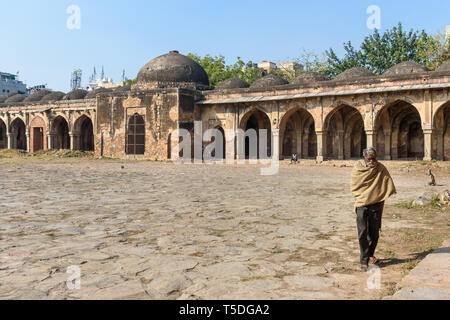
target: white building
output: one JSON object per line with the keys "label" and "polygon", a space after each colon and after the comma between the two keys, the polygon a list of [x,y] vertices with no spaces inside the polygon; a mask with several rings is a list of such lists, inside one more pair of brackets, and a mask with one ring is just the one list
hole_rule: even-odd
{"label": "white building", "polygon": [[17,79],[17,75],[10,74],[8,73],[0,72],[0,96],[2,96],[12,92],[24,94],[27,92],[25,84]]}
{"label": "white building", "polygon": [[107,88],[105,89],[114,88],[115,88],[121,85],[115,84],[114,84],[111,78],[104,78],[102,79],[97,79],[96,81],[89,83],[88,84],[88,89],[89,91],[94,90],[101,88]]}

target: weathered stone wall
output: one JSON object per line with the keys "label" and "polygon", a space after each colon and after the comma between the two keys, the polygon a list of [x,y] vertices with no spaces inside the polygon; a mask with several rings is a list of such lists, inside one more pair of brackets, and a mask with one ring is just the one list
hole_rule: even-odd
{"label": "weathered stone wall", "polygon": [[[359,157],[362,147],[373,146],[380,149],[380,157],[386,160],[404,158],[447,159],[449,149],[446,131],[450,108],[444,106],[450,105],[450,78],[448,74],[436,73],[432,75],[404,75],[388,78],[379,77],[354,81],[328,81],[309,86],[287,85],[274,87],[269,90],[257,90],[248,88],[206,91],[202,101],[197,102],[197,118],[202,120],[204,130],[220,125],[224,130],[242,128],[248,118],[258,110],[264,113],[270,121],[269,129],[276,134],[278,129],[280,140],[280,155],[286,155],[293,150],[303,150],[303,146],[312,144],[308,140],[309,132],[304,131],[303,119],[312,116],[318,141],[312,141],[317,147],[318,160],[329,158],[344,159]],[[293,122],[294,115],[299,109],[306,112]],[[357,112],[354,117],[347,117],[348,114]],[[427,85],[439,86],[428,90]],[[293,134],[293,127],[297,132]]]}
{"label": "weathered stone wall", "polygon": [[[178,106],[179,96],[179,89],[160,89],[158,90],[134,91],[118,94],[105,94],[97,96],[97,109],[98,115],[95,139],[95,154],[98,156],[128,158],[145,158],[163,160],[167,159],[169,144],[169,134],[176,129],[179,117],[179,110]],[[145,122],[145,151],[144,155],[135,155],[126,153],[126,138],[129,118],[136,114],[142,116]]]}

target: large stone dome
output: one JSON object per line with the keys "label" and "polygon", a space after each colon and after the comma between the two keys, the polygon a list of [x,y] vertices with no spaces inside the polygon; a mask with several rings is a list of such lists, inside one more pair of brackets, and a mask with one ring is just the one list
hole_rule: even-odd
{"label": "large stone dome", "polygon": [[208,76],[202,67],[198,63],[187,57],[178,53],[178,51],[170,51],[169,53],[155,58],[146,64],[139,72],[137,78],[137,84],[139,85],[152,83],[156,82],[161,83],[191,83],[209,86],[209,80]]}

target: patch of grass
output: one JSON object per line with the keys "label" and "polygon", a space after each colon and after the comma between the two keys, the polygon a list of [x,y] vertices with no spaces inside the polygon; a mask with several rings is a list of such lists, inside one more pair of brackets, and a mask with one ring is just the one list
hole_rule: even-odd
{"label": "patch of grass", "polygon": [[285,251],[278,249],[276,249],[271,252],[275,254],[280,254],[284,252]]}
{"label": "patch of grass", "polygon": [[396,254],[395,251],[388,249],[384,249],[383,251],[387,256],[388,254],[389,258],[394,258]]}
{"label": "patch of grass", "polygon": [[401,202],[395,203],[395,206],[399,208],[402,208],[409,209],[413,208],[413,200],[412,200],[408,202]]}
{"label": "patch of grass", "polygon": [[434,208],[441,209],[442,207],[440,203],[439,195],[437,194],[433,194],[431,200],[431,206]]}

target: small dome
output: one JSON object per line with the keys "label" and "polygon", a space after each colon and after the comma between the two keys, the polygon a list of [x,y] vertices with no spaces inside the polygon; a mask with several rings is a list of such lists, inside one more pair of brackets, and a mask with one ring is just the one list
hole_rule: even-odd
{"label": "small dome", "polygon": [[63,98],[63,100],[77,100],[84,99],[88,92],[86,90],[80,89],[76,89],[66,94]]}
{"label": "small dome", "polygon": [[38,102],[45,96],[51,93],[51,91],[47,90],[40,90],[36,92],[25,98],[24,102],[28,103],[29,102]]}
{"label": "small dome", "polygon": [[287,81],[280,77],[272,74],[263,77],[255,81],[250,87],[251,88],[258,88],[262,89],[263,88],[268,88],[276,86],[288,84],[288,81]]}
{"label": "small dome", "polygon": [[365,77],[371,77],[376,76],[376,75],[367,69],[362,67],[353,67],[343,72],[336,76],[334,80],[339,81],[345,81],[352,80]]}
{"label": "small dome", "polygon": [[102,88],[98,88],[98,89],[90,91],[87,94],[84,98],[85,99],[93,99],[95,98],[97,94],[101,93],[112,92],[112,89]]}
{"label": "small dome", "polygon": [[23,94],[14,94],[16,95],[11,96],[5,100],[5,103],[12,103],[23,102],[26,98],[27,97]]}
{"label": "small dome", "polygon": [[42,102],[45,103],[56,101],[58,101],[62,99],[65,95],[63,92],[55,91],[56,92],[52,92],[44,96],[40,101],[42,104]]}
{"label": "small dome", "polygon": [[225,80],[217,85],[215,89],[217,90],[230,89],[243,88],[247,88],[251,86],[247,83],[247,82],[236,77],[235,77]]}
{"label": "small dome", "polygon": [[441,72],[445,72],[450,71],[450,60],[445,61],[443,64],[440,65],[436,71]]}
{"label": "small dome", "polygon": [[19,94],[16,92],[11,92],[5,95],[1,96],[0,97],[0,103],[3,103],[4,102],[9,98],[13,96]]}
{"label": "small dome", "polygon": [[330,79],[324,75],[317,72],[305,72],[307,73],[303,73],[294,79],[289,83],[294,84],[302,84],[313,83],[323,81],[327,81]]}
{"label": "small dome", "polygon": [[178,53],[178,51],[170,51],[169,53],[155,58],[142,67],[137,76],[137,84],[145,84],[153,82],[180,83],[196,83],[209,86],[209,80],[208,76],[202,67],[198,63],[187,57]]}
{"label": "small dome", "polygon": [[114,89],[114,92],[123,92],[130,91],[131,89],[131,85],[123,85],[125,86],[121,86]]}
{"label": "small dome", "polygon": [[396,65],[392,67],[383,73],[383,76],[392,76],[406,74],[418,73],[427,72],[431,70],[422,65],[415,62],[407,61],[408,62],[403,62]]}

